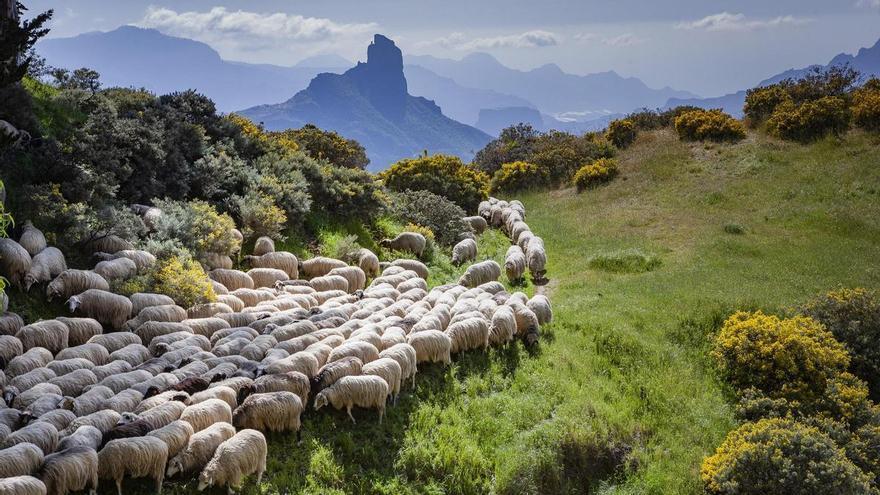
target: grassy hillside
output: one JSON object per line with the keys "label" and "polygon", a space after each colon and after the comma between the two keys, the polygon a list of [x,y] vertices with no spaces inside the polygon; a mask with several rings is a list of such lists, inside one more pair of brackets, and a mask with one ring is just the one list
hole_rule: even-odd
{"label": "grassy hillside", "polygon": [[[459,356],[452,367],[422,366],[414,392],[408,387],[380,426],[373,411],[356,411],[357,424],[351,424],[344,413],[305,414],[301,442],[292,435],[270,436],[270,465],[260,490],[269,493],[676,493],[700,493],[700,461],[718,445],[734,423],[728,396],[705,356],[707,337],[732,309],[754,307],[781,311],[836,286],[880,286],[880,141],[860,133],[807,146],[784,143],[753,135],[738,145],[684,144],[668,131],[641,134],[637,143],[620,156],[622,175],[607,186],[578,195],[572,190],[533,193],[522,196],[531,228],[545,238],[549,259],[550,292],[556,321],[546,329],[539,350],[528,351],[520,345]],[[501,260],[508,242],[495,231],[480,238],[481,253]],[[196,482],[171,485],[169,493],[191,493]],[[459,272],[443,263],[446,280]]]}

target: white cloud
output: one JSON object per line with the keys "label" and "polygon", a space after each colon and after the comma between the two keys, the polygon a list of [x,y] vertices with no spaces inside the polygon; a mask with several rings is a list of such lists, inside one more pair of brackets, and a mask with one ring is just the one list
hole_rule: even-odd
{"label": "white cloud", "polygon": [[856,6],[859,7],[867,8],[880,9],[880,0],[858,0]]}
{"label": "white cloud", "polygon": [[462,33],[458,32],[430,41],[418,43],[418,47],[438,46],[449,49],[467,51],[500,48],[534,48],[556,46],[561,43],[560,37],[554,33],[540,30],[534,30],[519,34],[476,38],[470,39]]}
{"label": "white cloud", "polygon": [[[676,28],[681,29],[713,31],[748,31],[752,30],[773,28],[785,26],[793,26],[802,25],[811,21],[809,19],[797,17],[789,15],[766,19],[748,19],[743,13],[730,13],[725,11],[717,14],[710,15],[698,20],[687,22],[682,22],[676,25]],[[880,0],[867,0],[873,2],[880,2]]]}
{"label": "white cloud", "polygon": [[581,33],[573,35],[573,38],[577,41],[582,43],[599,42],[607,46],[618,47],[625,47],[643,43],[646,40],[631,33],[626,33],[615,36],[606,36],[604,37],[595,33]]}

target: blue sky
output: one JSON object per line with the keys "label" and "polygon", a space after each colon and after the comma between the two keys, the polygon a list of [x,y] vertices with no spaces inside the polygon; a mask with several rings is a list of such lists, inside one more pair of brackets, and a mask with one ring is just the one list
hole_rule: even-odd
{"label": "blue sky", "polygon": [[612,70],[626,76],[637,76],[653,87],[670,86],[710,96],[740,89],[788,68],[827,62],[835,54],[873,45],[880,36],[880,0],[437,0],[262,0],[240,1],[200,0],[185,1],[137,0],[24,0],[32,12],[55,8],[52,37],[70,36],[89,31],[110,30],[126,23],[154,27],[169,34],[197,39],[213,46],[225,59],[290,65],[313,54],[336,53],[352,60],[363,59],[372,33],[381,32],[396,40],[406,53],[459,58],[472,51],[489,52],[507,65],[523,70],[554,62],[569,72],[581,74]]}

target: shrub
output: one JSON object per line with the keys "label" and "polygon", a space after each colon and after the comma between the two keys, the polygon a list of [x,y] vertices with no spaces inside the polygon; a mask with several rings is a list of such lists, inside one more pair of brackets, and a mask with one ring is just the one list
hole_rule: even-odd
{"label": "shrub", "polygon": [[282,231],[287,220],[285,212],[275,204],[272,196],[252,190],[244,196],[235,197],[238,213],[241,219],[242,233],[246,239],[252,239],[261,236],[267,236],[276,240],[282,239]]}
{"label": "shrub", "polygon": [[522,123],[508,127],[502,130],[498,138],[491,141],[482,149],[476,153],[473,163],[475,167],[489,175],[494,175],[504,164],[519,161],[527,161],[532,154],[535,143],[543,135],[529,124]]}
{"label": "shrub", "polygon": [[322,244],[321,251],[323,255],[348,262],[356,264],[359,251],[362,248],[358,242],[358,236],[354,234],[346,235],[342,233],[335,233],[328,235],[321,235]]}
{"label": "shrub", "polygon": [[744,139],[746,135],[744,127],[741,122],[720,110],[694,110],[684,113],[675,119],[675,128],[681,140],[696,141],[735,142]]}
{"label": "shrub", "polygon": [[807,142],[821,138],[829,134],[840,135],[848,129],[850,117],[849,110],[844,99],[836,96],[826,96],[814,101],[808,101],[798,106],[790,102],[785,102],[777,106],[767,123],[768,131],[772,134],[782,139]]}
{"label": "shrub", "polygon": [[488,198],[489,184],[489,177],[484,173],[466,165],[457,157],[445,155],[435,155],[411,159],[405,159],[397,162],[380,175],[389,189],[400,192],[408,190],[426,190],[444,197],[457,204],[467,211],[475,211],[479,202]]}
{"label": "shrub", "polygon": [[737,312],[727,319],[715,339],[712,355],[716,360],[723,375],[738,389],[756,388],[772,399],[783,398],[796,402],[812,402],[824,393],[827,383],[845,369],[849,363],[849,358],[843,346],[817,321],[807,317],[784,319],[758,312],[753,313]]}
{"label": "shrub", "polygon": [[808,493],[816,495],[850,493],[871,493],[870,481],[867,475],[852,463],[830,437],[816,428],[789,419],[764,419],[754,423],[747,423],[730,433],[715,454],[704,459],[701,470],[701,477],[708,493],[730,495],[762,495],[774,493]]}
{"label": "shrub", "polygon": [[216,295],[210,280],[201,265],[191,258],[172,257],[162,261],[152,275],[153,281],[153,291],[171,297],[180,306],[186,308],[198,304],[216,301]]}
{"label": "shrub", "polygon": [[745,104],[743,110],[747,122],[750,126],[755,127],[765,122],[773,113],[778,106],[783,103],[793,101],[782,85],[775,84],[769,86],[754,88],[748,90],[746,96]]}
{"label": "shrub", "polygon": [[746,233],[746,229],[742,225],[735,223],[728,223],[723,226],[723,232],[734,235],[741,235]]}
{"label": "shrub", "polygon": [[880,298],[875,292],[860,288],[833,291],[810,302],[801,309],[802,313],[820,322],[845,346],[851,357],[850,371],[868,382],[876,393],[880,382],[880,348],[877,344],[880,339]]}
{"label": "shrub", "polygon": [[644,253],[637,249],[627,249],[608,253],[598,254],[591,257],[588,261],[588,266],[593,269],[606,271],[616,273],[642,273],[651,271],[660,266],[661,262],[660,259],[653,255]]}
{"label": "shrub", "polygon": [[869,131],[876,132],[880,132],[880,79],[873,78],[861,88],[853,93],[853,97],[852,112],[853,122],[856,126]]}
{"label": "shrub", "polygon": [[616,160],[612,159],[601,158],[592,163],[585,165],[578,170],[573,177],[573,181],[579,192],[589,188],[593,188],[601,184],[611,181],[618,173],[618,169]]}
{"label": "shrub", "polygon": [[492,178],[491,187],[491,192],[514,192],[526,190],[546,185],[549,177],[547,171],[535,164],[522,161],[504,163]]}
{"label": "shrub", "polygon": [[311,124],[308,124],[299,129],[292,129],[276,133],[270,133],[270,135],[286,138],[298,144],[300,148],[312,158],[318,160],[325,160],[338,167],[364,169],[370,162],[362,145],[355,140],[347,139],[333,131],[325,131]]}
{"label": "shrub", "polygon": [[408,191],[401,193],[395,193],[391,202],[390,213],[403,222],[423,226],[429,229],[441,244],[451,246],[458,242],[462,233],[471,231],[471,227],[462,219],[466,214],[459,206],[445,198],[427,191]]}
{"label": "shrub", "polygon": [[613,145],[620,149],[624,149],[630,146],[635,141],[637,134],[636,128],[634,122],[629,119],[617,119],[619,120],[614,120],[609,123],[605,136]]}
{"label": "shrub", "polygon": [[300,169],[308,182],[313,211],[323,212],[339,218],[369,221],[377,216],[386,202],[386,198],[380,184],[374,180],[374,176],[368,172],[358,169],[339,167],[320,163],[306,157],[301,163]]}
{"label": "shrub", "polygon": [[169,200],[156,200],[155,205],[162,210],[163,214],[156,223],[154,233],[151,237],[152,241],[163,242],[170,240],[175,240],[192,253],[198,255],[209,252],[229,255],[240,250],[240,242],[230,235],[230,231],[236,226],[229,215],[220,213],[211,205],[203,201],[182,202]]}

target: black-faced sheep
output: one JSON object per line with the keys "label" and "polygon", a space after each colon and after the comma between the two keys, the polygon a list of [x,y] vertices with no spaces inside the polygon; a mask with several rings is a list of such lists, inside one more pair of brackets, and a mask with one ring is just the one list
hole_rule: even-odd
{"label": "black-faced sheep", "polygon": [[201,491],[210,486],[227,486],[230,492],[235,488],[240,487],[244,477],[256,473],[256,485],[259,486],[266,467],[267,449],[266,439],[261,432],[251,429],[246,429],[238,432],[231,438],[220,444],[211,459],[199,475],[198,491]]}
{"label": "black-faced sheep", "polygon": [[146,437],[125,438],[110,441],[102,449],[98,455],[98,470],[100,479],[110,479],[115,481],[118,495],[122,495],[122,480],[127,475],[134,478],[141,477],[148,477],[156,481],[156,490],[160,493],[163,480],[165,467],[168,457],[168,447],[161,439],[148,436]]}
{"label": "black-faced sheep", "polygon": [[131,313],[132,304],[130,300],[126,297],[103,290],[89,289],[82,293],[69,298],[68,303],[71,313],[79,312],[115,329],[121,329]]}
{"label": "black-faced sheep", "polygon": [[314,407],[317,410],[329,404],[336,409],[345,408],[352,422],[356,422],[351,412],[354,406],[378,409],[380,424],[384,415],[386,399],[389,393],[389,388],[386,381],[382,377],[370,375],[366,376],[347,376],[343,377],[331,386],[318,393],[315,398]]}

